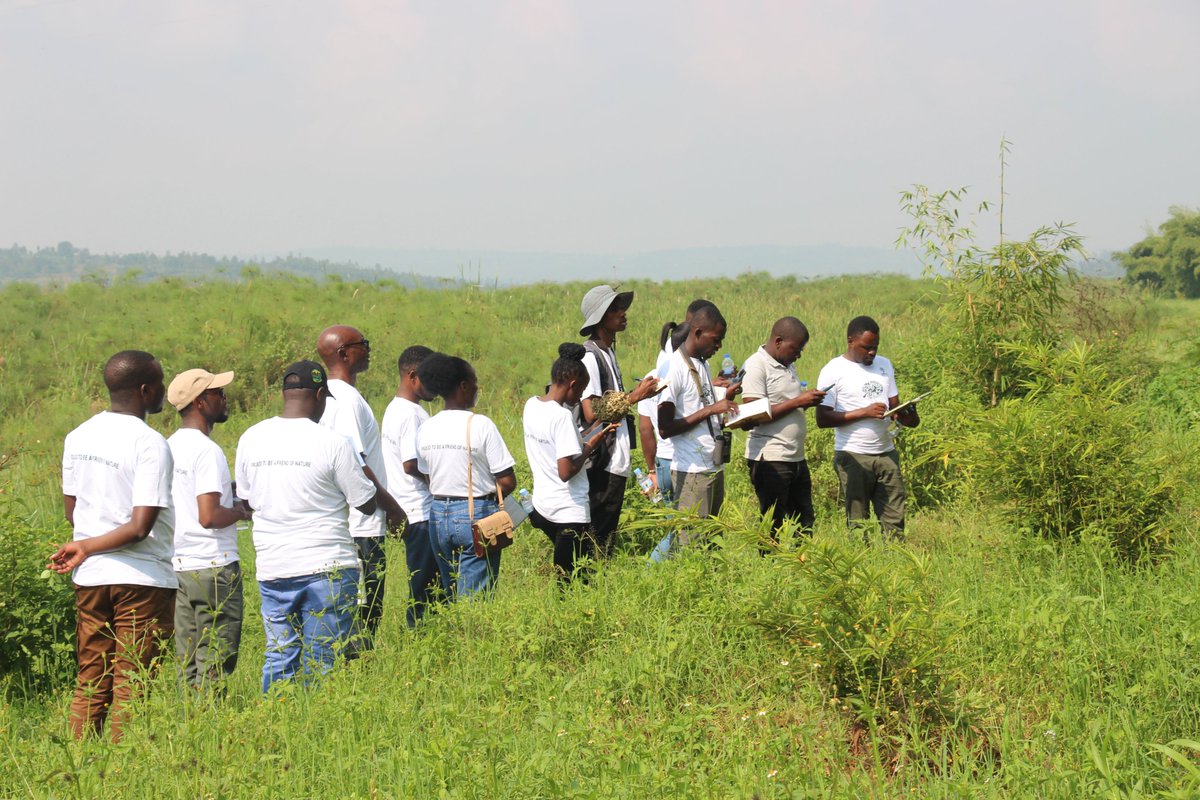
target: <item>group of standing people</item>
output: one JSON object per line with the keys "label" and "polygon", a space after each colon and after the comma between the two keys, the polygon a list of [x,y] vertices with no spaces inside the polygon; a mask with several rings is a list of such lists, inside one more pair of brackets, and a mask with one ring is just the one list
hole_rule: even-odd
{"label": "group of standing people", "polygon": [[[70,715],[75,735],[101,731],[106,718],[118,740],[137,671],[152,664],[165,637],[173,635],[187,681],[195,687],[215,686],[236,667],[244,606],[236,525],[251,519],[266,645],[262,691],[281,681],[326,672],[341,652],[353,658],[371,647],[381,618],[387,570],[385,536],[403,539],[410,596],[406,621],[412,627],[440,601],[485,591],[498,579],[502,552],[476,549],[471,525],[498,510],[516,488],[515,461],[494,422],[473,412],[479,385],[473,366],[459,357],[412,345],[400,355],[398,387],[379,424],[355,384],[370,364],[371,344],[355,327],[328,327],[317,339],[319,361],[299,360],[283,370],[281,413],[249,427],[238,443],[234,474],[210,433],[229,417],[226,392],[235,374],[186,369],[165,386],[162,365],[149,353],[129,349],[112,356],[103,370],[111,405],[67,435],[63,459],[64,506],[75,535],[51,557],[50,569],[73,573],[76,595],[79,676]],[[803,389],[794,371],[809,332],[794,316],[781,318],[738,376],[712,376],[707,362],[721,347],[727,323],[713,302],[697,300],[682,323],[663,326],[657,366],[627,392],[615,344],[626,327],[634,293],[597,285],[581,303],[583,342],[561,344],[544,394],[528,399],[523,412],[524,445],[533,480],[531,523],[550,539],[559,580],[569,582],[586,563],[611,556],[639,432],[650,477],[671,504],[706,517],[720,510],[731,438],[723,425],[738,416],[737,396],[768,400],[770,418],[750,431],[745,454],[761,509],[779,526],[790,517],[807,529],[813,522],[811,479],[804,456],[805,409],[815,406],[818,426],[836,428],[836,466],[850,521],[865,519],[872,505],[886,533],[903,532],[904,491],[886,414],[899,403],[891,362],[878,356],[879,326],[864,316],[850,322],[847,352],[824,367],[816,390]],[[144,423],[167,399],[180,415],[180,428],[167,440]],[[915,406],[893,415],[897,424],[917,425]],[[431,417],[421,403],[441,397],[443,410]],[[688,545],[682,532],[671,547]]]}

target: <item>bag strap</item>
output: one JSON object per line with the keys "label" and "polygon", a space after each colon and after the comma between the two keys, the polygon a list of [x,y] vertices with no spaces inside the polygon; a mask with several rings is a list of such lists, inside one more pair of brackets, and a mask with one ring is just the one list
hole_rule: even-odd
{"label": "bag strap", "polygon": [[597,361],[601,379],[601,392],[615,390],[624,392],[623,379],[615,355],[615,343],[612,351],[606,351],[596,339],[588,339],[584,344],[585,350],[592,352]]}
{"label": "bag strap", "polygon": [[[473,456],[471,448],[471,421],[475,415],[473,412],[467,419],[466,442],[468,461],[467,467],[468,487],[468,514],[470,519],[474,522],[473,483]],[[499,483],[496,481],[496,494],[502,509],[504,498]]]}
{"label": "bag strap", "polygon": [[467,471],[468,509],[468,516],[473,522],[474,516],[473,493],[473,475],[472,471],[473,459],[471,448],[471,422],[475,414],[471,413],[468,418],[466,428]]}
{"label": "bag strap", "polygon": [[[704,393],[698,370],[691,356],[685,352],[681,354],[686,361],[689,369],[690,374],[696,386],[699,399],[702,405],[704,404]],[[717,433],[713,427],[712,415],[705,418],[711,435],[716,439]],[[713,391],[715,401],[715,390],[714,393]]]}

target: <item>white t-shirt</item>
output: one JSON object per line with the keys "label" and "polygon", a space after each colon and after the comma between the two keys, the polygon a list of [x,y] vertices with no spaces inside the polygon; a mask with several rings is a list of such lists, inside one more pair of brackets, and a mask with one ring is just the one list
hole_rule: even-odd
{"label": "white t-shirt", "polygon": [[[606,469],[608,473],[625,477],[629,477],[631,462],[631,445],[628,426],[624,421],[614,434],[614,439],[610,447],[611,457]],[[581,360],[589,374],[589,382],[582,402],[589,402],[588,398],[602,395],[600,367],[594,353],[589,349]],[[604,350],[608,368],[611,374],[619,375],[619,369],[612,351]],[[614,391],[619,387],[613,386]]]}
{"label": "white t-shirt", "polygon": [[388,404],[382,419],[381,432],[384,444],[383,456],[387,472],[387,484],[389,491],[401,506],[412,524],[429,520],[432,504],[432,496],[426,483],[406,473],[403,466],[405,462],[418,458],[417,442],[419,429],[430,417],[427,411],[419,404],[397,396]]}
{"label": "white t-shirt", "polygon": [[235,471],[239,493],[254,510],[253,537],[257,555],[256,570],[259,581],[317,574],[357,566],[357,553],[348,528],[348,510],[374,498],[375,488],[363,472],[353,446],[347,438],[307,419],[274,417],[255,424],[242,435],[237,450]]}
{"label": "white t-shirt", "polygon": [[73,571],[74,583],[81,586],[126,584],[176,589],[178,585],[171,563],[174,518],[171,498],[172,456],[165,439],[138,417],[105,411],[92,417],[66,436],[62,465],[63,494],[76,497],[73,540],[79,541],[105,534],[131,521],[134,506],[161,508],[149,535],[118,550],[91,555]]}
{"label": "white t-shirt", "polygon": [[[693,361],[680,348],[671,355],[667,375],[668,386],[659,397],[659,403],[673,403],[675,410],[675,419],[681,419],[715,402],[717,398],[706,362],[695,360],[697,374],[694,379],[689,363]],[[718,417],[708,417],[687,431],[671,437],[674,447],[672,471],[695,473],[722,469],[723,465],[715,457],[715,435],[720,433],[720,422]],[[699,382],[699,392],[697,386],[697,377]]]}
{"label": "white t-shirt", "polygon": [[[638,414],[651,420],[657,442],[656,457],[670,462],[674,453],[674,446],[670,439],[664,439],[659,435],[658,426],[658,410],[659,396],[653,396],[640,401],[637,406]],[[660,353],[661,366],[647,373],[646,377],[657,377],[665,381],[666,375],[666,368],[669,364],[669,356],[664,359]],[[648,465],[651,469],[654,465]]]}
{"label": "white t-shirt", "polygon": [[190,571],[224,566],[239,560],[236,525],[215,529],[205,529],[199,522],[197,497],[202,494],[219,493],[219,505],[231,508],[233,501],[231,475],[223,450],[203,432],[193,428],[180,428],[167,440],[174,462],[172,493],[175,511],[174,554],[173,564],[176,571]]}
{"label": "white t-shirt", "polygon": [[[887,407],[890,397],[899,396],[892,363],[882,356],[877,355],[869,367],[840,356],[832,359],[822,370],[818,379],[818,389],[830,388],[821,404],[840,412],[857,410],[879,402]],[[888,429],[891,422],[887,419],[862,419],[835,428],[835,450],[864,454],[881,454],[895,449]]]}
{"label": "white t-shirt", "polygon": [[443,410],[424,423],[418,433],[418,469],[429,477],[431,494],[435,496],[464,497],[468,496],[467,477],[467,455],[466,442],[468,418],[470,420],[473,496],[478,497],[496,492],[495,475],[514,466],[515,461],[505,444],[495,424],[488,417],[463,410]]}
{"label": "white t-shirt", "polygon": [[[796,462],[805,460],[806,424],[805,408],[797,408],[786,414],[759,425],[749,431],[746,445],[745,458],[749,461],[764,460],[771,461]],[[762,346],[744,362],[743,398],[766,398],[773,405],[798,397],[802,392],[794,363],[785,367],[768,353]]]}
{"label": "white t-shirt", "polygon": [[523,423],[525,448],[534,483],[533,500],[534,508],[549,521],[561,524],[590,522],[590,508],[588,502],[589,484],[585,470],[580,470],[565,483],[559,478],[557,462],[559,458],[575,456],[582,452],[581,442],[570,410],[558,403],[533,397],[528,400],[524,408]]}
{"label": "white t-shirt", "polygon": [[[379,426],[369,405],[355,387],[339,379],[329,379],[328,386],[330,394],[320,423],[349,439],[382,486],[387,486],[386,466],[383,457]],[[386,535],[386,512],[381,507],[368,517],[351,506],[349,510],[349,527],[353,537],[380,537]]]}

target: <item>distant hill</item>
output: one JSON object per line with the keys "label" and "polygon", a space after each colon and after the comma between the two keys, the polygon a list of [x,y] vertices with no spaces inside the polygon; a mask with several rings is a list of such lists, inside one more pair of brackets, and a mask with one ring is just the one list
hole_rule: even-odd
{"label": "distant hill", "polygon": [[267,274],[284,273],[313,278],[376,281],[387,279],[405,286],[444,286],[448,281],[427,276],[360,267],[356,264],[337,263],[305,256],[292,255],[274,256],[268,259],[249,259],[237,257],[221,257],[197,253],[158,254],[150,253],[118,254],[94,254],[85,248],[74,247],[69,241],[56,246],[31,250],[18,245],[0,251],[0,283],[15,281],[35,282],[93,280],[108,282],[118,278],[128,280],[148,280],[167,277],[210,280],[217,279],[239,280],[256,273]]}
{"label": "distant hill", "polygon": [[[163,277],[240,280],[248,274],[288,273],[322,280],[333,278],[374,282],[386,279],[408,287],[439,287],[464,283],[505,286],[541,282],[591,281],[614,282],[636,279],[675,280],[734,276],[750,272],[813,278],[853,274],[897,274],[912,277],[921,275],[921,265],[913,253],[885,248],[832,245],[792,246],[759,246],[674,249],[620,254],[388,249],[326,247],[285,254],[270,254],[248,257],[184,253],[97,254],[63,241],[58,246],[32,250],[16,245],[0,252],[0,283],[21,279],[34,282],[125,279],[146,280]],[[1084,275],[1109,278],[1122,276],[1121,269],[1107,253],[1076,265]]]}
{"label": "distant hill", "polygon": [[382,249],[339,247],[326,247],[303,250],[299,253],[317,259],[368,264],[384,269],[490,284],[508,285],[548,281],[615,281],[635,279],[677,280],[726,276],[755,272],[813,278],[849,274],[885,273],[918,276],[922,268],[912,253],[885,248],[832,245],[804,246],[753,246],[674,249],[629,253],[591,253]]}

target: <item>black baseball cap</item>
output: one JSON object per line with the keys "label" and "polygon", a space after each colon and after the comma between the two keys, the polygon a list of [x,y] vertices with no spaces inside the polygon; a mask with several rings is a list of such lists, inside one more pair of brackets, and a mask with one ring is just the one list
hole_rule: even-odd
{"label": "black baseball cap", "polygon": [[[327,374],[323,366],[316,362],[309,360],[302,360],[293,363],[284,370],[282,381],[283,390],[296,389],[317,390],[324,387],[329,395]],[[296,376],[297,380],[289,380],[292,376]]]}

